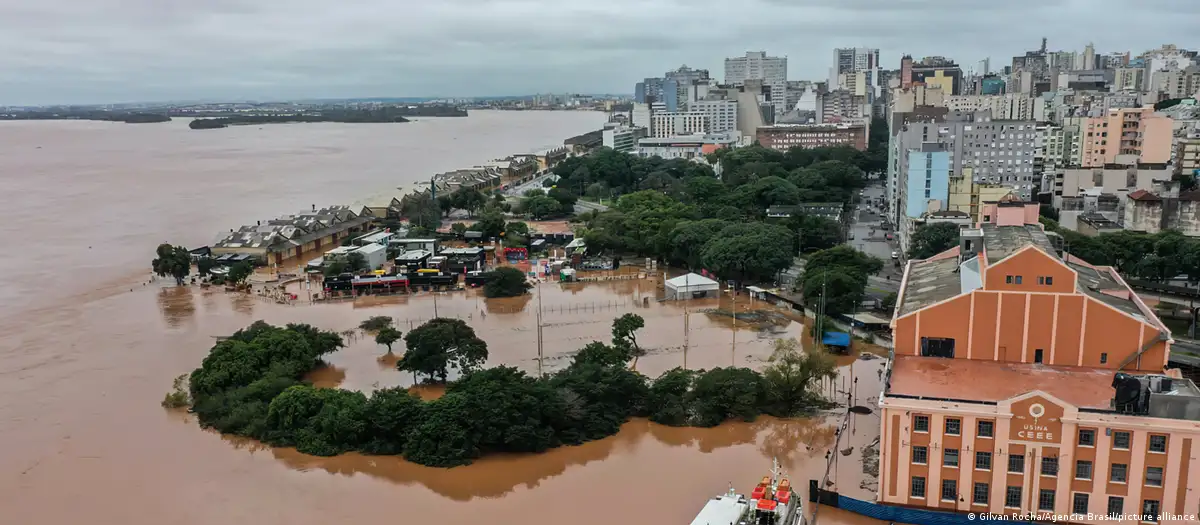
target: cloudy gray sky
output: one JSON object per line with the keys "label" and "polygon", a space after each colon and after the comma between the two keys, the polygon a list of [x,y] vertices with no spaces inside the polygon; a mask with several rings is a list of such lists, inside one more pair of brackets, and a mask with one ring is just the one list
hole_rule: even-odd
{"label": "cloudy gray sky", "polygon": [[1052,49],[1079,49],[1094,40],[1098,52],[1143,51],[1168,42],[1195,49],[1195,22],[1200,19],[1200,1],[1194,0],[603,0],[125,0],[0,0],[0,105],[203,99],[260,99],[379,96],[467,96],[566,92],[632,92],[634,81],[682,65],[707,68],[720,78],[723,58],[755,49],[788,56],[791,79],[826,78],[833,47],[879,47],[885,65],[896,67],[902,54],[949,56],[967,68],[989,55],[999,66],[1048,37]]}

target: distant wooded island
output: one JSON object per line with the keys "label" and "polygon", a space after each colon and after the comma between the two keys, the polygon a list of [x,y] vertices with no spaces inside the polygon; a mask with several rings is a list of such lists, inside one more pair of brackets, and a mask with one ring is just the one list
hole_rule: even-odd
{"label": "distant wooded island", "polygon": [[217,129],[235,125],[246,125],[292,123],[309,123],[328,122],[351,123],[404,123],[410,121],[402,116],[377,112],[353,111],[355,112],[336,112],[332,114],[257,115],[241,115],[226,117],[202,119],[195,119],[188,124],[191,129]]}
{"label": "distant wooded island", "polygon": [[25,111],[14,113],[0,113],[0,120],[88,120],[130,123],[134,124],[143,123],[153,123],[168,122],[172,120],[170,116],[160,113],[116,113],[105,111],[85,111],[63,112],[39,111]]}

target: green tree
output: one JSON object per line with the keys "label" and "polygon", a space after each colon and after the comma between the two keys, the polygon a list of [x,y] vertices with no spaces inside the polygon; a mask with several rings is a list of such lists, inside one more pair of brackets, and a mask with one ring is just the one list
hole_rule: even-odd
{"label": "green tree", "polygon": [[345,258],[348,270],[353,273],[356,273],[370,269],[365,256],[361,253],[357,251],[347,254]]}
{"label": "green tree", "polygon": [[696,378],[692,389],[686,397],[693,415],[691,423],[697,426],[708,427],[716,426],[730,419],[739,419],[750,422],[759,414],[766,398],[766,389],[761,375],[747,368],[730,368],[713,369],[700,373]]}
{"label": "green tree", "polygon": [[490,276],[484,287],[484,295],[489,298],[504,297],[513,297],[526,294],[532,286],[522,271],[513,267],[503,266],[490,272]]}
{"label": "green tree", "polygon": [[707,242],[701,252],[701,259],[705,267],[724,278],[741,280],[764,281],[772,280],[778,272],[792,265],[795,250],[791,232],[782,226],[757,223],[731,225],[726,228],[717,236]]}
{"label": "green tree", "polygon": [[807,307],[815,310],[823,295],[825,303],[825,311],[827,315],[834,316],[852,312],[862,299],[867,281],[866,275],[854,272],[852,268],[846,267],[831,267],[833,268],[806,269],[802,283],[802,293]]}
{"label": "green tree", "polygon": [[347,262],[339,258],[331,262],[326,263],[322,269],[322,273],[325,278],[332,278],[347,272],[349,270]]}
{"label": "green tree", "polygon": [[573,358],[573,363],[577,364],[590,363],[602,366],[624,366],[633,356],[632,348],[624,345],[615,345],[611,346],[600,342],[593,341],[582,348]]}
{"label": "green tree", "polygon": [[227,277],[228,281],[232,282],[235,284],[242,284],[253,274],[254,270],[250,262],[242,261],[230,267]]}
{"label": "green tree", "polygon": [[456,319],[435,318],[412,330],[404,338],[406,343],[407,351],[398,364],[398,369],[437,378],[444,383],[450,368],[454,368],[465,374],[477,369],[488,357],[487,346],[464,321]]}
{"label": "green tree", "polygon": [[821,379],[836,377],[836,363],[830,355],[818,349],[806,352],[801,350],[799,342],[794,339],[777,339],[774,343],[774,349],[763,375],[769,404],[772,414],[782,417],[793,416],[813,406],[820,396],[816,391]]}
{"label": "green tree", "polygon": [[373,316],[360,323],[359,328],[362,330],[370,332],[377,332],[385,328],[393,326],[394,321],[392,317],[388,316]]}
{"label": "green tree", "polygon": [[208,257],[202,257],[197,260],[197,269],[199,276],[206,277],[210,275],[211,269],[217,266],[215,259]]}
{"label": "green tree", "polygon": [[633,355],[643,355],[643,351],[638,345],[636,337],[636,332],[645,326],[644,319],[639,315],[631,313],[627,313],[614,320],[612,326],[613,346],[619,348],[627,348],[631,349]]}
{"label": "green tree", "polygon": [[563,187],[554,187],[549,190],[546,195],[558,202],[560,210],[567,211],[572,210],[575,204],[578,199],[577,195],[568,190]]}
{"label": "green tree", "polygon": [[897,292],[890,292],[882,301],[881,308],[886,311],[891,311],[895,308],[898,297]]}
{"label": "green tree", "polygon": [[362,450],[366,454],[390,455],[401,454],[408,439],[409,431],[422,423],[425,418],[425,403],[418,397],[402,387],[396,387],[385,389],[375,390],[368,399],[365,409],[367,427]]}
{"label": "green tree", "polygon": [[454,208],[467,211],[470,216],[473,216],[475,212],[482,208],[488,200],[487,196],[475,189],[469,188],[460,188],[451,194],[450,200]]}
{"label": "green tree", "polygon": [[483,238],[488,239],[499,238],[504,231],[505,223],[503,214],[498,209],[490,208],[484,211],[477,222],[469,228],[472,230],[481,232]]}
{"label": "green tree", "polygon": [[530,233],[529,226],[524,222],[514,221],[508,223],[505,227],[506,235],[515,235],[523,237],[528,237]]}
{"label": "green tree", "polygon": [[424,192],[406,196],[403,200],[401,206],[401,216],[407,219],[413,225],[434,230],[440,225],[443,212],[441,205],[433,200],[428,192]]}
{"label": "green tree", "polygon": [[181,246],[173,246],[169,244],[160,244],[156,250],[156,257],[152,261],[152,270],[159,276],[163,277],[170,276],[174,278],[177,286],[182,286],[186,277],[190,273],[191,261],[190,254],[187,249]]}
{"label": "green tree", "polygon": [[813,253],[807,258],[805,268],[806,272],[826,268],[842,267],[847,269],[850,273],[860,275],[864,277],[876,274],[883,268],[883,261],[846,245],[840,245],[835,247]]}
{"label": "green tree", "polygon": [[832,248],[840,244],[842,237],[842,225],[823,217],[803,214],[795,214],[779,222],[792,231],[793,235],[799,239],[801,252],[805,253]]}
{"label": "green tree", "polygon": [[673,368],[655,379],[650,387],[649,394],[650,419],[656,423],[672,426],[682,426],[690,424],[691,418],[688,395],[691,389],[697,373],[683,368]]}
{"label": "green tree", "polygon": [[535,220],[543,220],[561,214],[563,209],[559,201],[551,197],[542,195],[527,197],[522,203],[522,210]]}
{"label": "green tree", "polygon": [[378,331],[375,337],[375,343],[386,346],[389,354],[392,353],[392,345],[401,338],[402,335],[400,331],[390,326],[388,326]]}
{"label": "green tree", "polygon": [[958,245],[959,241],[959,228],[956,224],[942,222],[923,224],[917,228],[911,236],[908,254],[908,259],[927,259]]}
{"label": "green tree", "polygon": [[464,223],[456,222],[451,225],[451,230],[456,237],[463,237],[468,228]]}
{"label": "green tree", "polygon": [[670,258],[677,263],[681,263],[690,269],[700,268],[702,261],[702,251],[706,243],[719,235],[721,231],[730,226],[730,222],[718,219],[704,219],[697,221],[687,221],[679,222],[672,230],[669,235],[670,243],[674,248]]}

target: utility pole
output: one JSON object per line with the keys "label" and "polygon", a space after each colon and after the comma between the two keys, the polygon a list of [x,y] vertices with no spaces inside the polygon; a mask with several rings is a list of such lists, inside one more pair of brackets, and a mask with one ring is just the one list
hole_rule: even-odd
{"label": "utility pole", "polygon": [[736,366],[736,334],[737,330],[736,305],[736,284],[731,290],[733,322],[731,357],[731,366]]}
{"label": "utility pole", "polygon": [[538,302],[536,319],[537,325],[537,340],[538,362],[538,374],[539,378],[544,377],[543,364],[544,353],[543,348],[542,321],[542,311],[541,290],[540,281],[537,286],[537,298]]}
{"label": "utility pole", "polygon": [[690,273],[685,275],[685,289],[688,290],[688,295],[685,295],[685,300],[683,320],[683,368],[687,371],[687,361],[689,346],[689,319],[688,304],[690,297],[690,293],[689,280]]}
{"label": "utility pole", "polygon": [[434,317],[436,318],[440,317],[438,313],[438,307],[437,302],[438,292],[435,288],[432,293],[433,293],[433,297]]}

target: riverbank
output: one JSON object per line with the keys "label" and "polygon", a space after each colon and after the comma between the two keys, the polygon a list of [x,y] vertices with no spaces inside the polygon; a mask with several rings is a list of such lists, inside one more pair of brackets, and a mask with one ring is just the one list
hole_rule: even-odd
{"label": "riverbank", "polygon": [[353,112],[340,112],[324,114],[261,115],[246,115],[204,119],[200,117],[189,122],[189,129],[218,129],[230,126],[296,123],[348,123],[352,124],[375,123],[406,123],[411,121],[401,116],[387,112],[373,111],[357,111]]}

